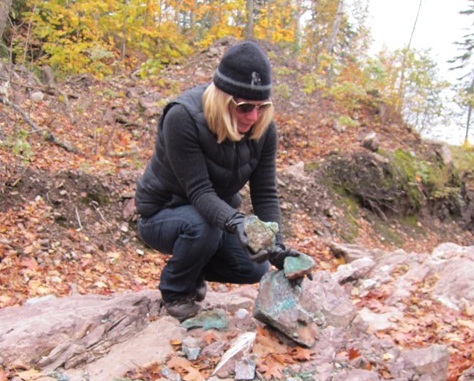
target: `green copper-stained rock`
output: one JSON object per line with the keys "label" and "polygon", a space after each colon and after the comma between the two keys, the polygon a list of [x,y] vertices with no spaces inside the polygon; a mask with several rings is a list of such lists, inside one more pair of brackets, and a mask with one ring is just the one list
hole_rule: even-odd
{"label": "green copper-stained rock", "polygon": [[315,315],[300,303],[303,293],[303,288],[299,287],[293,287],[289,279],[287,279],[282,270],[266,272],[260,283],[259,293],[254,306],[253,315],[256,319],[275,328],[297,343],[307,347],[312,347],[315,343],[318,332],[318,327],[315,321]]}
{"label": "green copper-stained rock", "polygon": [[260,220],[257,216],[252,216],[247,219],[247,223],[244,227],[249,243],[249,246],[254,253],[256,253],[263,249],[270,249],[274,247],[275,243],[275,236],[279,229],[277,223],[273,222],[264,222]]}
{"label": "green copper-stained rock", "polygon": [[228,326],[228,321],[225,312],[221,310],[212,310],[203,312],[192,318],[188,319],[181,323],[181,326],[187,329],[199,328],[203,328],[204,330],[215,329],[226,329]]}
{"label": "green copper-stained rock", "polygon": [[315,262],[312,257],[305,254],[300,254],[299,256],[293,257],[286,257],[284,263],[284,272],[287,279],[294,279],[299,278],[311,273],[311,272],[315,266]]}

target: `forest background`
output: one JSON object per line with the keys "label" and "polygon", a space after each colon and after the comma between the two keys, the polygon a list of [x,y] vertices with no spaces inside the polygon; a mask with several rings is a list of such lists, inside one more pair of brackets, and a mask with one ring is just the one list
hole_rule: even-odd
{"label": "forest background", "polygon": [[[305,64],[305,73],[302,77],[302,85],[307,93],[322,90],[349,108],[357,101],[375,93],[387,104],[404,116],[406,122],[419,133],[426,133],[435,125],[448,125],[456,113],[465,115],[465,142],[468,142],[473,79],[471,63],[472,33],[467,30],[464,41],[453,41],[459,48],[459,56],[452,58],[452,68],[459,72],[457,83],[452,84],[440,79],[436,62],[431,58],[429,50],[411,49],[411,38],[406,43],[406,48],[369,55],[372,39],[368,19],[371,0],[332,0],[310,1],[306,0],[170,1],[133,0],[121,1],[109,0],[98,2],[90,0],[69,1],[57,0],[40,1],[36,0],[4,0],[0,6],[0,33],[3,37],[0,54],[6,60],[38,70],[46,65],[51,68],[57,78],[86,73],[102,78],[124,72],[133,72],[144,78],[159,75],[161,69],[172,63],[182,62],[191,55],[208,47],[218,39],[227,36],[238,38],[258,38],[277,44],[301,64]],[[474,5],[462,12],[467,17],[472,16]],[[453,103],[461,107],[458,111],[446,106]],[[357,124],[348,115],[347,123]],[[416,15],[409,15],[415,18],[413,33],[416,28]]]}

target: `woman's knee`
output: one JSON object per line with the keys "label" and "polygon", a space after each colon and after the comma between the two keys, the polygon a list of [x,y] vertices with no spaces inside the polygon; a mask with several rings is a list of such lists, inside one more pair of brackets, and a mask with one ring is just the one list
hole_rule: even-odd
{"label": "woman's knee", "polygon": [[156,249],[165,253],[173,253],[177,241],[186,241],[190,245],[195,245],[205,247],[214,246],[221,238],[222,234],[222,230],[216,227],[209,225],[195,209],[191,205],[170,209],[166,209],[149,218],[139,220],[138,225],[138,231],[141,238],[146,244]]}
{"label": "woman's knee", "polygon": [[248,284],[249,283],[259,283],[262,278],[269,270],[270,269],[270,265],[268,261],[261,264],[254,263],[254,265],[252,271],[248,274],[249,280]]}

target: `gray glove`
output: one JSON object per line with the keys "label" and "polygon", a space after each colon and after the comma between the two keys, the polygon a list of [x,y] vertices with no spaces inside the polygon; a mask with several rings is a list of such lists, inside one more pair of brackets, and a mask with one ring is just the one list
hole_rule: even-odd
{"label": "gray glove", "polygon": [[286,249],[284,245],[283,244],[279,244],[277,243],[273,249],[267,254],[269,254],[269,258],[268,258],[271,264],[280,270],[282,270],[284,267],[285,258],[290,257],[297,257],[301,254],[298,251],[290,249]]}

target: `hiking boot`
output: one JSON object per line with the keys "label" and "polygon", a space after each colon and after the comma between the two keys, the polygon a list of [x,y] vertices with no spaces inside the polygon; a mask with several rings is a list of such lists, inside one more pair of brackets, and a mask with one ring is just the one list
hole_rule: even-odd
{"label": "hiking boot", "polygon": [[183,300],[179,300],[172,302],[165,302],[164,305],[169,315],[175,318],[181,322],[189,318],[193,317],[199,313],[201,309],[201,307],[193,301],[188,299]]}
{"label": "hiking boot", "polygon": [[200,302],[204,300],[206,295],[207,290],[207,286],[205,281],[202,281],[198,286],[196,289],[195,298],[196,301]]}

